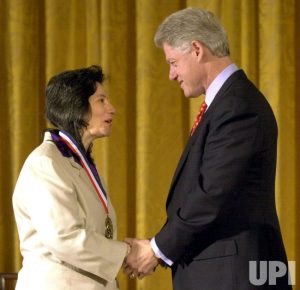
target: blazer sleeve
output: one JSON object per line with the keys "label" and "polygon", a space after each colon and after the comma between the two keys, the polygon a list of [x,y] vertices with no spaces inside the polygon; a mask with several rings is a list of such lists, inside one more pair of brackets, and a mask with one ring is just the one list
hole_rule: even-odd
{"label": "blazer sleeve", "polygon": [[[168,220],[160,231],[155,237],[158,248],[163,252],[165,256],[174,262],[178,261],[184,254],[194,241],[196,237],[200,235],[220,217],[226,204],[234,204],[236,198],[235,194],[242,182],[246,171],[250,164],[261,137],[261,127],[259,117],[255,110],[251,110],[247,105],[239,102],[232,98],[219,104],[217,109],[210,117],[209,124],[199,124],[203,126],[199,130],[207,130],[206,134],[198,134],[196,141],[188,156],[189,160],[184,165],[179,178],[182,178],[184,174],[185,178],[189,178],[190,185],[187,187],[174,188],[174,191],[187,191],[182,194],[186,197],[179,208],[170,215],[168,215]],[[176,199],[176,193],[174,193],[172,198]],[[200,138],[205,138],[205,140],[200,140]]]}
{"label": "blazer sleeve", "polygon": [[[28,222],[32,224],[32,232],[36,231],[45,250],[50,252],[55,258],[64,263],[66,263],[110,281],[115,279],[121,267],[127,251],[127,245],[122,242],[114,240],[109,240],[101,233],[86,228],[84,215],[80,207],[77,199],[76,190],[72,181],[72,176],[63,171],[52,159],[45,156],[38,156],[37,158],[33,158],[27,163],[22,171],[16,186],[14,197],[14,208],[18,223],[18,216],[22,216],[19,220],[27,216]],[[19,226],[20,236],[25,235],[22,232],[22,226]],[[30,237],[24,237],[29,243]]]}

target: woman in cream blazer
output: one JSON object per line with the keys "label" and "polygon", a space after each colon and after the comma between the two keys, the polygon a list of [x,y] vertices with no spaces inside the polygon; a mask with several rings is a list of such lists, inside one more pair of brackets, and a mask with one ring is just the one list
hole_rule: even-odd
{"label": "woman in cream blazer", "polygon": [[113,290],[118,289],[116,277],[130,249],[126,243],[117,240],[116,219],[114,209],[98,175],[90,154],[92,142],[97,138],[109,136],[112,122],[115,111],[102,87],[103,75],[100,67],[94,66],[88,68],[64,72],[55,76],[49,81],[46,92],[46,112],[48,120],[58,129],[46,131],[43,143],[32,152],[25,162],[17,182],[13,196],[13,206],[19,235],[21,252],[23,257],[23,264],[18,276],[16,290],[80,290],[97,290],[106,289]]}

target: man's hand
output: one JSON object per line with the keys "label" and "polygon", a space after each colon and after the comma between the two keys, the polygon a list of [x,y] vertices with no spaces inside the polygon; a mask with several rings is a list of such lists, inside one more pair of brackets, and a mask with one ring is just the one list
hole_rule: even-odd
{"label": "man's hand", "polygon": [[136,239],[126,238],[125,241],[131,246],[131,250],[125,261],[124,266],[124,272],[131,278],[138,278],[140,279],[144,277],[153,273],[158,264],[158,259],[155,255],[150,244],[150,240],[140,240]]}

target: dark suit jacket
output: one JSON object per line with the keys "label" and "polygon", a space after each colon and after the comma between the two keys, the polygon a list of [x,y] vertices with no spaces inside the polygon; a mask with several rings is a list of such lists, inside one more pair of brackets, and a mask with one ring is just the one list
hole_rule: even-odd
{"label": "dark suit jacket", "polygon": [[155,238],[157,245],[164,255],[175,262],[172,268],[174,290],[210,290],[291,289],[287,281],[287,275],[277,281],[277,288],[269,288],[267,280],[264,286],[257,288],[249,282],[249,261],[273,260],[287,262],[277,215],[274,196],[277,142],[277,124],[271,108],[266,99],[247,78],[243,71],[239,69],[224,84],[207,110],[194,134],[189,139],[175,173],[167,200],[167,221]]}

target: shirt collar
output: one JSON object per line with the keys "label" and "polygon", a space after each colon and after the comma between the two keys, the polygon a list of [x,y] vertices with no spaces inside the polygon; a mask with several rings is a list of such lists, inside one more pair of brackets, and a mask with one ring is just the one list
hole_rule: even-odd
{"label": "shirt collar", "polygon": [[225,82],[233,73],[239,69],[234,63],[227,66],[213,81],[209,86],[206,92],[205,97],[205,101],[207,105],[208,108],[221,88]]}

